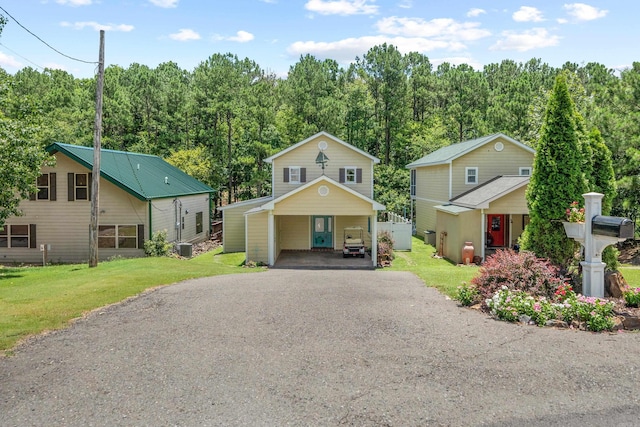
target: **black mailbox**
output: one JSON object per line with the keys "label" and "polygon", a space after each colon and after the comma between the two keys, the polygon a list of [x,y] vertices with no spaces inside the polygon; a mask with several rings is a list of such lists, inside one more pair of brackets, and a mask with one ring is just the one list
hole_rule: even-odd
{"label": "black mailbox", "polygon": [[626,218],[598,215],[593,217],[592,222],[592,234],[616,237],[623,239],[634,238],[634,224],[632,220]]}

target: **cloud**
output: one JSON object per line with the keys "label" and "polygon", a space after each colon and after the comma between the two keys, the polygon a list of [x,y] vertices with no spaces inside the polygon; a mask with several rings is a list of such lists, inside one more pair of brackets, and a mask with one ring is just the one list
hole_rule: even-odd
{"label": "cloud", "polygon": [[563,6],[565,10],[567,10],[568,14],[573,17],[579,21],[588,21],[598,19],[604,17],[608,14],[608,10],[599,9],[595,7],[582,3],[575,3],[571,4],[566,4]]}
{"label": "cloud", "polygon": [[4,67],[17,68],[22,68],[23,64],[18,61],[12,56],[6,54],[2,52],[0,52],[0,66]]}
{"label": "cloud", "polygon": [[555,35],[550,35],[546,29],[542,28],[536,28],[519,33],[512,31],[505,31],[501,34],[504,38],[498,41],[488,49],[493,50],[498,50],[523,52],[534,49],[555,46],[559,43],[560,37]]}
{"label": "cloud", "polygon": [[468,17],[476,17],[482,14],[486,14],[487,12],[483,9],[477,8],[473,8],[469,10],[466,15]]}
{"label": "cloud", "polygon": [[241,30],[236,33],[236,36],[228,36],[214,35],[212,39],[219,41],[223,40],[244,43],[248,42],[254,39],[254,35],[245,31]]}
{"label": "cloud", "polygon": [[56,3],[63,5],[67,5],[75,7],[80,6],[85,6],[93,4],[93,0],[56,0]]}
{"label": "cloud", "polygon": [[262,2],[270,4],[276,4],[277,2],[277,0],[259,0]]}
{"label": "cloud", "polygon": [[568,23],[568,20],[563,18],[558,18],[556,21],[560,24],[564,24]]}
{"label": "cloud", "polygon": [[59,24],[64,27],[69,27],[77,30],[81,30],[87,27],[92,28],[97,31],[102,30],[108,31],[123,32],[129,32],[133,30],[134,26],[126,24],[100,24],[96,22],[92,21],[70,23],[65,21],[64,21]]}
{"label": "cloud", "polygon": [[310,11],[324,15],[356,15],[360,14],[371,15],[378,13],[379,6],[368,3],[371,0],[310,0],[305,4],[305,8]]}
{"label": "cloud", "polygon": [[201,36],[196,32],[190,29],[181,29],[176,33],[170,34],[169,37],[170,39],[178,41],[184,41],[197,40],[201,39]]}
{"label": "cloud", "polygon": [[421,18],[410,18],[388,17],[380,20],[375,24],[380,33],[401,36],[414,37],[435,38],[441,40],[454,40],[471,41],[490,36],[491,32],[482,28],[478,28],[480,24],[471,22],[458,22],[452,19],[446,18],[439,18],[426,21]]}
{"label": "cloud", "polygon": [[424,38],[390,37],[382,35],[376,36],[368,36],[356,38],[349,38],[333,42],[299,41],[291,44],[287,49],[289,55],[295,58],[308,53],[320,58],[330,58],[342,63],[348,63],[353,61],[356,56],[360,56],[373,47],[385,43],[396,46],[400,52],[405,54],[413,51],[422,52],[427,52],[439,49],[460,50],[465,48],[463,44],[456,42],[451,42],[439,40],[432,40]]}
{"label": "cloud", "polygon": [[539,22],[544,21],[543,15],[541,11],[534,7],[522,6],[519,10],[513,13],[512,17],[514,21],[521,22]]}
{"label": "cloud", "polygon": [[409,9],[413,7],[413,0],[402,0],[398,5],[398,7],[406,9]]}
{"label": "cloud", "polygon": [[163,8],[173,8],[177,7],[179,0],[149,0],[149,2],[156,6]]}

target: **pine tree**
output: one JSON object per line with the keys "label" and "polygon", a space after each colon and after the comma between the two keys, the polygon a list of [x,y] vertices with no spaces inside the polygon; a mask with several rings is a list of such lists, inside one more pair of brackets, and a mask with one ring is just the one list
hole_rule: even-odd
{"label": "pine tree", "polygon": [[521,247],[526,250],[530,250],[540,257],[547,258],[556,265],[567,266],[576,252],[576,243],[567,237],[561,224],[568,206],[574,201],[582,201],[582,196],[588,188],[582,169],[583,162],[581,146],[577,127],[575,106],[569,94],[566,75],[562,72],[557,77],[547,105],[537,146],[532,176],[527,191],[527,201],[531,219],[521,238]]}

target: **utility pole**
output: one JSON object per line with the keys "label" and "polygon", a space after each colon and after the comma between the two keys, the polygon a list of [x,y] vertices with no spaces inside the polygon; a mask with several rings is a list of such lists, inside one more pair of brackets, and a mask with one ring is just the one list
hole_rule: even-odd
{"label": "utility pole", "polygon": [[91,217],[90,224],[90,244],[89,267],[96,267],[98,264],[98,225],[99,203],[100,158],[102,123],[102,100],[104,81],[104,30],[100,30],[100,40],[98,70],[96,93],[96,110],[94,126],[94,136],[93,140],[94,146],[92,177]]}

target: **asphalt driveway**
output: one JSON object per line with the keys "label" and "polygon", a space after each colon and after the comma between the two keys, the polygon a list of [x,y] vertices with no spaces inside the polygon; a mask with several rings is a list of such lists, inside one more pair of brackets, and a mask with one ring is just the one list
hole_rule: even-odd
{"label": "asphalt driveway", "polygon": [[323,271],[273,270],[263,273],[197,279],[162,288],[122,304],[97,311],[66,330],[38,338],[19,349],[13,357],[0,359],[0,426],[219,426],[236,425],[265,426],[317,426],[534,425],[591,426],[638,425],[640,406],[640,333],[602,334],[514,325],[492,320],[480,313],[459,307],[409,273],[374,271]]}

